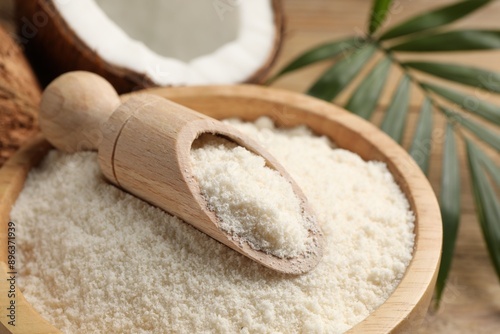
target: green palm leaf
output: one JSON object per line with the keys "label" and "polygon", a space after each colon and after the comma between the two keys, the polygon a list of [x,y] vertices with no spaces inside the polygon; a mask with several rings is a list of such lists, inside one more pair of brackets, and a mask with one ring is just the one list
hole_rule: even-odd
{"label": "green palm leaf", "polygon": [[376,107],[387,78],[391,66],[391,62],[389,58],[384,58],[379,62],[365,78],[357,88],[350,98],[345,107],[348,110],[366,119],[369,119]]}
{"label": "green palm leaf", "polygon": [[369,22],[369,33],[372,34],[380,27],[385,20],[391,4],[393,0],[374,0],[371,14]]}
{"label": "green palm leaf", "polygon": [[500,73],[497,73],[474,67],[463,65],[445,63],[435,62],[427,62],[411,61],[402,63],[403,66],[411,68],[445,79],[467,85],[480,88],[491,92],[500,93]]}
{"label": "green palm leaf", "polygon": [[457,30],[418,37],[406,41],[391,47],[390,50],[395,51],[424,52],[462,51],[496,49],[500,48],[500,31],[482,30]]}
{"label": "green palm leaf", "polygon": [[497,166],[491,159],[488,155],[478,148],[475,152],[476,152],[484,166],[487,170],[498,187],[500,187],[500,166]]}
{"label": "green palm leaf", "polygon": [[329,101],[336,97],[359,72],[370,58],[375,52],[377,48],[370,44],[355,52],[355,54],[348,58],[344,58],[336,63],[322,75],[314,85],[308,90],[308,94],[321,99]]}
{"label": "green palm leaf", "polygon": [[405,75],[402,78],[394,95],[391,103],[382,122],[381,129],[398,142],[401,143],[406,123],[406,119],[409,107],[410,85],[410,78]]}
{"label": "green palm leaf", "polygon": [[442,107],[441,109],[449,119],[450,119],[454,122],[457,122],[466,128],[470,131],[480,139],[486,143],[490,145],[497,150],[500,151],[500,135],[469,119],[458,113],[446,108]]}
{"label": "green palm leaf", "polygon": [[474,146],[474,152],[476,155],[478,159],[491,176],[491,177],[497,186],[500,187],[500,166],[497,166],[485,152],[475,145]]}
{"label": "green palm leaf", "polygon": [[[327,100],[333,100],[355,78],[377,50],[387,57],[378,62],[363,79],[350,97],[345,107],[368,120],[376,108],[390,72],[390,63],[401,68],[403,75],[382,120],[381,129],[401,144],[407,121],[411,82],[420,88],[425,97],[419,116],[409,152],[424,172],[428,171],[432,143],[433,111],[442,112],[447,118],[447,125],[443,163],[443,177],[440,198],[444,227],[443,258],[439,274],[436,293],[438,303],[444,288],[450,265],[458,226],[460,207],[458,198],[460,186],[455,138],[452,131],[466,130],[500,152],[500,135],[496,127],[492,130],[470,118],[470,114],[474,114],[496,125],[500,125],[500,107],[488,102],[446,86],[423,82],[413,74],[413,69],[446,80],[500,94],[500,73],[492,72],[482,68],[446,62],[422,61],[417,60],[403,62],[397,57],[400,51],[417,52],[500,49],[500,30],[459,30],[441,29],[449,24],[492,2],[492,0],[471,0],[458,2],[416,16],[389,29],[380,36],[376,34],[386,18],[391,4],[391,0],[374,0],[368,27],[362,45],[358,46],[351,37],[344,40],[350,46],[349,41],[353,42],[352,47],[340,48],[341,41],[336,41],[316,48],[298,57],[277,75],[283,74],[324,59],[335,57],[341,53],[342,57],[321,76],[309,89],[308,94]],[[492,159],[467,140],[468,159],[470,167],[477,211],[492,260],[500,279],[500,210],[495,191],[487,181],[492,180],[500,187],[500,169]],[[436,95],[456,104],[469,114],[454,111],[441,104]],[[396,42],[385,40],[400,38]],[[337,51],[342,49],[348,52]]]}
{"label": "green palm leaf", "polygon": [[492,187],[482,166],[478,147],[469,140],[466,140],[467,148],[467,154],[472,183],[476,209],[482,229],[483,235],[486,242],[489,253],[497,273],[500,277],[500,204]]}
{"label": "green palm leaf", "polygon": [[459,162],[454,134],[453,125],[448,124],[446,130],[443,159],[440,199],[440,205],[443,224],[443,239],[441,263],[436,284],[436,304],[439,304],[449,272],[451,266],[460,219],[460,179]]}
{"label": "green palm leaf", "polygon": [[426,98],[423,103],[420,112],[420,114],[416,130],[409,153],[419,166],[424,173],[427,174],[429,165],[429,159],[431,150],[432,138],[432,105],[430,99]]}
{"label": "green palm leaf", "polygon": [[334,58],[340,54],[345,53],[351,50],[356,46],[365,43],[364,40],[358,37],[349,37],[344,39],[320,45],[302,54],[293,60],[274,76],[268,80],[268,84],[281,76],[285,74],[296,70],[311,64],[328,59]]}
{"label": "green palm leaf", "polygon": [[458,105],[463,109],[475,114],[500,126],[500,107],[478,98],[474,96],[468,95],[453,89],[434,84],[427,83],[423,83],[422,86],[427,89]]}
{"label": "green palm leaf", "polygon": [[440,27],[448,24],[468,15],[472,12],[489,3],[492,0],[474,0],[472,1],[464,1],[452,4],[448,6],[437,9],[424,14],[418,15],[390,29],[381,36],[379,40],[385,40],[402,36],[426,30]]}

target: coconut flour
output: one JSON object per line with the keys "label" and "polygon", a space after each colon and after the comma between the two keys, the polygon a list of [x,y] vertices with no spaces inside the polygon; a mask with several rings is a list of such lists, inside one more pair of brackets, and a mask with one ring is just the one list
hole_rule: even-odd
{"label": "coconut flour", "polygon": [[301,202],[294,192],[290,183],[276,171],[266,166],[266,161],[261,157],[226,139],[212,135],[204,134],[194,142],[191,152],[191,159],[194,175],[200,187],[202,195],[207,202],[209,209],[215,212],[220,228],[239,240],[247,242],[255,249],[267,252],[281,258],[285,257],[290,258],[306,253],[309,237],[307,218],[303,215]]}
{"label": "coconut flour", "polygon": [[414,218],[406,199],[384,163],[364,161],[355,154],[332,146],[328,139],[315,136],[305,127],[283,130],[274,128],[270,119],[259,119],[255,124],[229,121],[240,130],[256,139],[282,163],[305,193],[323,231],[325,244],[323,258],[315,270],[300,276],[279,274],[257,264],[166,213],[161,211],[105,182],[100,174],[95,153],[79,153],[71,155],[51,151],[40,166],[31,172],[11,214],[18,228],[20,274],[19,285],[27,299],[42,316],[65,333],[321,333],[342,333],[362,320],[387,299],[400,281],[411,258],[414,241],[413,226]]}

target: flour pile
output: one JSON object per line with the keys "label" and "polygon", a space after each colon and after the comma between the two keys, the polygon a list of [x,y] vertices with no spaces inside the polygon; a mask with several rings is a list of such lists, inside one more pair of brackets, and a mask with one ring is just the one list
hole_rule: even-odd
{"label": "flour pile", "polygon": [[270,119],[259,119],[256,123],[229,122],[243,132],[256,139],[284,165],[308,198],[324,234],[325,245],[323,259],[314,270],[301,276],[289,276],[273,272],[240,255],[177,219],[106,183],[100,175],[95,153],[62,154],[54,151],[49,154],[39,168],[32,171],[11,215],[18,228],[19,259],[20,269],[19,286],[28,300],[41,315],[65,333],[193,333],[197,332],[244,333],[341,333],[355,325],[386,300],[399,283],[411,258],[414,241],[413,227],[414,217],[404,196],[384,164],[364,161],[357,155],[341,149],[335,149],[326,138],[315,136],[305,127],[283,130],[274,128]]}
{"label": "flour pile", "polygon": [[208,203],[208,208],[216,214],[220,228],[233,237],[250,244],[252,248],[272,254],[280,258],[289,258],[296,257],[306,252],[311,241],[307,227],[311,225],[303,214],[301,202],[294,192],[290,183],[276,171],[266,166],[266,162],[263,158],[224,138],[212,135],[204,134],[194,142],[190,155],[194,175],[200,187],[202,195]]}

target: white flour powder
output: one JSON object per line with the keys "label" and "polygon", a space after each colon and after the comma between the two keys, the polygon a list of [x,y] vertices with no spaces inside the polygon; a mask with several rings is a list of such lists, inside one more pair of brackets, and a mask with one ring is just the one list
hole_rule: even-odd
{"label": "white flour powder", "polygon": [[177,219],[105,183],[99,173],[95,153],[67,155],[52,151],[39,168],[32,171],[11,215],[19,229],[20,287],[28,300],[46,319],[66,333],[237,333],[339,333],[345,331],[363,319],[386,299],[399,283],[410,260],[414,241],[413,228],[414,218],[407,201],[383,163],[364,161],[351,152],[332,148],[327,139],[313,136],[306,128],[275,130],[269,120],[261,119],[254,124],[231,123],[262,143],[289,171],[309,199],[324,233],[325,245],[323,259],[313,271],[298,277],[278,274],[247,259]]}
{"label": "white flour powder", "polygon": [[194,175],[199,185],[203,196],[208,204],[208,208],[217,214],[220,228],[233,236],[237,236],[241,240],[247,242],[255,249],[267,252],[281,258],[286,257],[295,257],[305,253],[307,249],[308,233],[306,220],[302,213],[301,202],[294,192],[290,183],[276,171],[266,166],[265,159],[226,139],[212,135],[204,134],[194,142],[191,152],[191,161]]}

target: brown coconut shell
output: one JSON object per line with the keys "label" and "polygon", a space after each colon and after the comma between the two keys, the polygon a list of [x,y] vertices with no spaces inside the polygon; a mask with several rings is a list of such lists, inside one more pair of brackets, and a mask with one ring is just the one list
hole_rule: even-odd
{"label": "brown coconut shell", "polygon": [[29,138],[33,136],[38,130],[37,114],[41,96],[40,87],[28,62],[24,56],[22,49],[14,40],[8,32],[0,26],[0,166]]}
{"label": "brown coconut shell", "polygon": [[[92,50],[75,34],[70,25],[60,15],[54,5],[53,0],[19,0],[16,5],[16,13],[18,25],[18,33],[25,47],[28,55],[41,81],[44,86],[61,74],[69,71],[82,70],[96,73],[107,79],[119,93],[124,93],[139,89],[156,86],[148,76],[110,63],[104,60]],[[272,0],[276,33],[273,50],[264,64],[254,73],[243,82],[247,83],[263,83],[280,50],[284,31],[284,18],[281,0]]]}

